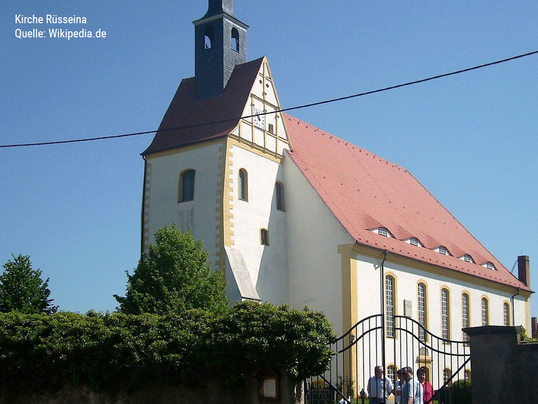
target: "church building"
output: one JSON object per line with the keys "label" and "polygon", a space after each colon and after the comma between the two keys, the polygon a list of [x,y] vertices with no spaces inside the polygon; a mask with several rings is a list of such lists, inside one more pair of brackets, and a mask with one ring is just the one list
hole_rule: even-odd
{"label": "church building", "polygon": [[172,224],[202,240],[215,269],[224,269],[231,303],[247,299],[323,311],[339,336],[359,320],[384,309],[388,317],[398,314],[409,315],[431,332],[449,339],[463,339],[461,328],[484,325],[522,325],[530,330],[530,274],[528,257],[519,257],[517,278],[506,268],[406,169],[301,120],[283,112],[267,57],[247,61],[247,26],[234,15],[233,0],[209,0],[208,12],[194,23],[195,76],[182,80],[152,142],[142,154],[145,164],[142,216],[142,252],[146,252],[158,229]]}

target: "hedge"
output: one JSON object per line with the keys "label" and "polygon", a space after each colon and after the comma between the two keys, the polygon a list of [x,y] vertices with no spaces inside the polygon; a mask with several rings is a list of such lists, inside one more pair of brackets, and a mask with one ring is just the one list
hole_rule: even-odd
{"label": "hedge", "polygon": [[210,376],[233,384],[259,369],[285,369],[297,380],[322,373],[328,366],[331,354],[328,344],[335,338],[330,325],[323,314],[305,309],[301,311],[291,309],[287,306],[243,302],[234,306],[227,314],[218,317],[197,309],[180,316],[137,315],[89,313],[85,315],[63,312],[50,315],[28,315],[15,312],[0,314],[0,392],[41,393],[55,391],[66,385],[86,386],[97,392],[126,390],[131,392],[149,385],[194,385]]}

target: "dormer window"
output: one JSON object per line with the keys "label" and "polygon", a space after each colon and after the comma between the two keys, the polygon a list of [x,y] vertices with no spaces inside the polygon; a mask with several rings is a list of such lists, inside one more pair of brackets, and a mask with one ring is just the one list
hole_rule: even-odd
{"label": "dormer window", "polygon": [[487,262],[485,265],[487,269],[491,270],[495,270],[495,267],[493,263],[491,262]]}
{"label": "dormer window", "polygon": [[441,246],[438,248],[438,252],[443,255],[449,255],[448,252],[447,248],[443,246]]}
{"label": "dormer window", "polygon": [[383,227],[380,227],[378,230],[378,234],[385,237],[389,237],[389,234],[387,229]]}
{"label": "dormer window", "polygon": [[475,261],[473,261],[471,256],[468,254],[466,254],[461,257],[461,259],[462,259],[466,262],[472,263]]}
{"label": "dormer window", "polygon": [[419,240],[417,238],[413,237],[409,239],[409,243],[414,246],[419,246]]}

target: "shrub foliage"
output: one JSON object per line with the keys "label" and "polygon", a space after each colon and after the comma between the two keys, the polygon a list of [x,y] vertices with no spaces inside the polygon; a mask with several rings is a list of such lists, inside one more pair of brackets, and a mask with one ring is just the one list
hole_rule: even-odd
{"label": "shrub foliage", "polygon": [[48,287],[48,277],[44,282],[41,278],[41,270],[33,270],[29,256],[18,255],[3,265],[4,271],[0,277],[0,312],[18,311],[29,314],[32,313],[44,313],[51,314],[56,312],[58,307],[52,304],[53,300],[49,298],[51,293]]}
{"label": "shrub foliage", "polygon": [[148,385],[192,385],[209,377],[226,378],[225,382],[235,382],[259,369],[286,369],[298,379],[321,373],[328,365],[331,355],[328,344],[334,337],[329,323],[323,315],[306,309],[299,311],[282,306],[244,302],[236,305],[227,314],[219,316],[198,310],[190,310],[181,315],[160,316],[152,314],[130,315],[122,313],[102,314],[91,312],[85,315],[63,312],[50,315],[37,314],[31,315],[14,312],[0,314],[0,390],[7,392],[40,393],[57,390],[66,384],[87,386],[96,391],[132,391]]}
{"label": "shrub foliage", "polygon": [[172,228],[164,227],[158,230],[155,236],[156,243],[150,245],[148,254],[143,257],[132,275],[127,273],[128,280],[126,293],[126,297],[115,295],[116,300],[120,303],[119,311],[128,314],[136,314],[149,313],[162,315],[179,314],[191,309],[201,309],[216,313],[223,313],[229,308],[229,303],[226,297],[226,285],[221,271],[212,271],[207,252],[203,248],[203,243],[194,239],[190,231],[184,233],[174,226]]}

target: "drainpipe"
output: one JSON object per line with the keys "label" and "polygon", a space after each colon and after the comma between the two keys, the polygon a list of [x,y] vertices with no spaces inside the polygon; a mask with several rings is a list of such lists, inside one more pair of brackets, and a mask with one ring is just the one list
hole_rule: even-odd
{"label": "drainpipe", "polygon": [[385,327],[386,323],[385,318],[385,293],[384,270],[384,265],[388,255],[388,249],[383,251],[384,256],[381,265],[381,287],[380,291],[381,299],[382,326],[382,339],[381,343],[382,347],[382,359],[383,373],[384,371],[383,377],[387,377],[386,361],[385,346],[386,334]]}
{"label": "drainpipe", "polygon": [[515,294],[511,297],[512,311],[512,326],[515,326],[515,313],[514,300],[515,296],[519,295],[520,293],[520,289],[521,288],[517,287],[517,290]]}

